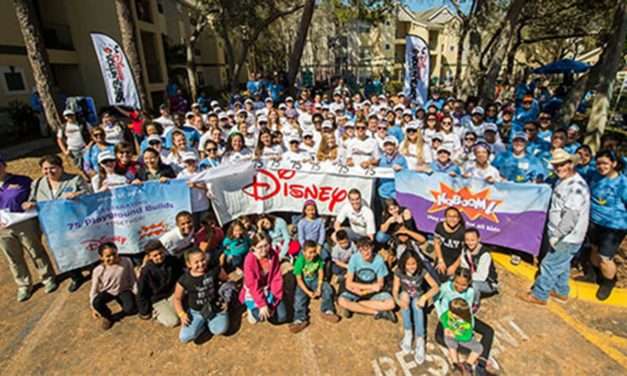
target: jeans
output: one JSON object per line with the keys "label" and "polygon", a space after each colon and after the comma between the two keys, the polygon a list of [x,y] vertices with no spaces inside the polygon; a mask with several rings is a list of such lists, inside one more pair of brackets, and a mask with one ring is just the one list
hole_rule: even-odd
{"label": "jeans", "polygon": [[[306,295],[304,291],[297,285],[296,287],[294,303],[294,320],[304,321],[308,321],[308,308],[310,300],[310,297]],[[330,311],[335,313],[335,309],[333,301],[334,295],[333,289],[328,282],[323,282],[321,292],[321,312],[325,312]],[[317,278],[313,278],[309,279],[302,279],[309,290],[315,292],[318,286],[318,282]]]}
{"label": "jeans", "polygon": [[494,294],[498,289],[490,283],[486,281],[472,281],[472,288],[475,290],[473,306],[478,306],[480,300],[482,296]]}
{"label": "jeans", "polygon": [[[276,325],[283,323],[287,321],[287,312],[284,301],[282,299],[273,311],[269,321]],[[251,309],[249,306],[249,311],[258,322],[260,318],[259,313],[259,308],[256,307]]]}
{"label": "jeans", "polygon": [[[413,319],[414,337],[425,337],[424,316],[423,309],[417,306],[416,303],[419,297],[410,298],[409,299],[409,307],[405,309],[401,309],[401,313],[403,320],[403,330],[412,330],[412,321]],[[408,294],[402,293],[406,295]]]}
{"label": "jeans", "polygon": [[532,292],[535,297],[543,301],[548,300],[550,292],[554,291],[559,295],[564,296],[568,296],[569,292],[568,280],[569,278],[571,261],[580,248],[582,244],[573,244],[561,242],[552,247],[540,264],[540,274],[536,280],[533,287]]}
{"label": "jeans", "polygon": [[213,335],[222,335],[228,330],[229,324],[229,318],[226,312],[217,313],[216,316],[209,320],[204,318],[199,311],[197,311],[189,308],[188,313],[190,321],[189,325],[182,325],[179,335],[180,342],[186,343],[195,339],[203,332],[205,325]]}
{"label": "jeans", "polygon": [[115,296],[110,294],[107,292],[102,292],[96,295],[92,303],[93,308],[105,319],[112,320],[112,314],[107,305],[110,302],[114,300],[121,306],[125,315],[131,315],[136,313],[136,305],[135,296],[132,291],[128,290]]}

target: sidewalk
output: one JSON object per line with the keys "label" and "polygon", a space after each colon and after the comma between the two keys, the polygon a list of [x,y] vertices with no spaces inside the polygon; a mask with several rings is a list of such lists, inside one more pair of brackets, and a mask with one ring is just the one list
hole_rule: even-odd
{"label": "sidewalk", "polygon": [[41,138],[30,141],[16,145],[12,146],[5,147],[0,149],[0,155],[8,161],[22,157],[37,150],[53,147],[55,144],[55,140],[52,136],[47,138]]}

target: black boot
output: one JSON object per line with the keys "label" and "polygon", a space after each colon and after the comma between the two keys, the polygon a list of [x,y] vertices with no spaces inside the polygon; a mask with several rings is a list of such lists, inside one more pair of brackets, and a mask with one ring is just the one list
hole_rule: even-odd
{"label": "black boot", "polygon": [[597,291],[596,296],[598,300],[603,301],[607,299],[611,294],[616,282],[616,278],[611,279],[611,280],[604,277],[601,277],[601,281],[599,289]]}
{"label": "black boot", "polygon": [[585,272],[584,275],[573,278],[577,281],[585,282],[590,283],[597,283],[597,274],[596,267],[595,267],[591,264],[587,264],[585,268]]}

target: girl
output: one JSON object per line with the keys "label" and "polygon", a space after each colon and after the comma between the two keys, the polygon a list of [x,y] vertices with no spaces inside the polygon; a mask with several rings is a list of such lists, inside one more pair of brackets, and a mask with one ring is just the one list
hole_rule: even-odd
{"label": "girl", "polygon": [[[458,370],[465,376],[473,375],[474,366],[484,348],[473,336],[474,318],[469,305],[464,299],[456,298],[451,301],[449,305],[449,309],[440,316],[440,322],[444,330],[444,340],[449,352],[449,360],[454,366]],[[472,351],[464,363],[460,362],[457,349],[460,345]]]}
{"label": "girl", "polygon": [[400,147],[400,153],[406,158],[410,170],[418,170],[419,167],[424,165],[424,142],[421,134],[418,129],[418,126],[416,122],[409,122],[406,127],[406,136]]}
{"label": "girl", "polygon": [[254,159],[261,161],[266,163],[272,161],[280,161],[282,156],[283,151],[280,145],[272,143],[272,131],[268,128],[262,128],[260,131],[258,140],[257,145],[255,149],[254,155]]}
{"label": "girl", "polygon": [[115,146],[116,164],[114,170],[115,174],[120,175],[125,177],[129,182],[135,180],[138,171],[140,166],[137,162],[133,160],[133,149],[131,145],[125,142],[121,142]]}
{"label": "girl", "polygon": [[434,134],[439,133],[439,126],[438,122],[437,115],[433,113],[430,113],[426,116],[425,127],[423,130],[423,136],[424,140],[428,143],[431,143],[431,138]]}
{"label": "girl", "polygon": [[205,158],[206,154],[207,145],[209,141],[214,142],[217,146],[217,156],[222,156],[224,150],[225,144],[223,138],[223,133],[221,129],[217,127],[215,127],[204,133],[199,142],[199,150]]}
{"label": "girl", "polygon": [[202,171],[209,168],[214,168],[219,166],[221,162],[221,158],[219,156],[219,146],[214,141],[210,140],[205,143],[204,155],[205,157],[199,164],[199,170]]}
{"label": "girl", "polygon": [[268,112],[268,122],[267,127],[273,131],[280,131],[282,130],[282,126],[279,114],[277,110],[273,109]]}
{"label": "girl", "polygon": [[227,235],[224,239],[222,244],[224,251],[220,258],[220,264],[229,272],[236,270],[242,271],[241,270],[246,255],[250,247],[250,239],[246,234],[245,228],[240,221],[236,220],[230,226],[227,231]]}
{"label": "girl", "polygon": [[144,166],[138,170],[137,177],[134,182],[136,183],[154,180],[158,180],[163,183],[170,179],[174,179],[176,175],[170,166],[162,162],[159,152],[155,148],[149,147],[143,152],[142,157],[144,162]]}
{"label": "girl", "polygon": [[[415,336],[415,359],[418,364],[424,363],[425,359],[425,335],[424,314],[423,309],[431,298],[437,294],[439,290],[437,282],[427,273],[423,267],[420,256],[412,248],[403,253],[398,264],[399,265],[394,274],[393,287],[393,296],[396,303],[400,308],[403,319],[403,328],[404,334],[400,346],[406,353],[411,351],[412,340]],[[421,287],[425,280],[430,288],[426,294],[422,294]],[[412,336],[412,319],[414,332]]]}
{"label": "girl", "polygon": [[304,204],[302,213],[304,217],[299,220],[297,225],[298,229],[298,238],[301,248],[306,240],[312,240],[322,247],[325,243],[326,236],[325,223],[323,219],[319,217],[317,208],[315,202],[312,200],[307,200]]}
{"label": "girl", "polygon": [[335,163],[340,159],[339,147],[333,134],[325,134],[322,138],[317,154],[317,160],[320,162],[327,161]]}
{"label": "girl", "polygon": [[416,225],[410,210],[405,208],[400,207],[396,200],[391,198],[383,200],[384,206],[383,221],[375,237],[378,244],[385,244],[389,241],[399,228],[404,226],[407,230],[416,231]]}
{"label": "girl", "polygon": [[464,245],[461,257],[461,267],[469,269],[472,273],[472,286],[476,293],[475,295],[474,306],[478,307],[481,295],[487,296],[494,294],[498,291],[497,273],[492,261],[489,251],[480,242],[480,236],[479,231],[475,228],[465,229],[464,236]]}
{"label": "girl", "polygon": [[434,249],[436,257],[436,270],[440,273],[440,282],[445,282],[454,274],[460,263],[460,257],[464,236],[465,224],[460,211],[454,207],[446,208],[444,221],[439,222],[436,226],[434,234]]}
{"label": "girl", "polygon": [[194,227],[199,229],[202,217],[203,217],[209,209],[209,199],[207,195],[208,188],[206,183],[200,181],[198,182],[193,182],[189,179],[198,172],[198,162],[195,153],[191,152],[185,152],[180,156],[185,166],[183,170],[178,173],[177,178],[180,179],[187,180],[190,188],[192,216],[193,216]]}
{"label": "girl", "polygon": [[166,163],[171,166],[175,173],[179,174],[178,173],[185,168],[185,164],[181,157],[183,153],[188,151],[195,153],[195,151],[188,149],[187,142],[185,135],[182,131],[174,130],[172,133],[172,142],[173,146],[171,150],[166,159]]}
{"label": "girl", "polygon": [[339,145],[340,149],[344,151],[345,150],[347,149],[348,142],[355,137],[355,127],[354,123],[350,122],[349,122],[345,124],[341,138],[339,140]]}
{"label": "girl", "polygon": [[135,296],[137,293],[137,283],[132,261],[126,257],[119,257],[116,244],[108,242],[101,244],[98,248],[98,253],[101,263],[92,271],[92,284],[90,292],[90,304],[92,308],[92,317],[95,319],[100,319],[102,329],[107,330],[111,328],[113,324],[113,317],[111,311],[107,306],[108,303],[114,300],[121,306],[125,315],[133,315],[136,311]]}
{"label": "girl", "polygon": [[250,150],[245,145],[244,138],[240,132],[235,132],[230,135],[227,140],[227,145],[222,160],[224,164],[229,164],[252,159],[252,154]]}
{"label": "girl", "polygon": [[467,161],[464,167],[464,172],[463,176],[466,178],[474,178],[484,180],[489,183],[495,183],[501,181],[502,179],[498,170],[489,163],[491,153],[489,145],[484,142],[481,142],[476,144],[473,148],[475,159],[471,161]]}
{"label": "girl", "polygon": [[140,153],[142,153],[150,146],[149,143],[149,136],[155,135],[159,137],[161,137],[162,133],[162,129],[160,124],[158,123],[145,123],[144,126],[144,133],[146,136],[142,141],[140,145]]}
{"label": "girl", "polygon": [[277,324],[284,323],[288,317],[283,299],[283,280],[280,269],[280,263],[277,254],[271,250],[271,241],[265,233],[257,233],[252,239],[252,247],[244,261],[244,270],[243,287],[240,292],[240,302],[246,305],[248,321],[253,324],[259,321],[269,320]]}
{"label": "girl", "polygon": [[93,192],[101,192],[106,191],[113,187],[125,185],[129,183],[124,176],[115,174],[114,170],[116,159],[113,153],[106,151],[99,154],[98,159],[99,168],[97,174],[92,177],[91,181]]}
{"label": "girl", "polygon": [[463,139],[463,143],[460,152],[456,156],[456,163],[460,165],[464,165],[468,161],[474,159],[473,147],[477,141],[477,136],[475,132],[468,129],[464,134]]}
{"label": "girl", "polygon": [[599,173],[598,175],[595,161],[592,157],[593,153],[589,145],[583,145],[578,148],[576,153],[579,158],[576,168],[577,173],[579,173],[589,185],[599,178]]}
{"label": "girl", "polygon": [[[458,298],[462,299],[471,308],[475,297],[475,290],[470,286],[472,279],[471,270],[464,268],[459,268],[455,273],[453,279],[444,283],[440,287],[440,292],[434,305],[439,319],[449,310],[450,302]],[[481,343],[482,349],[476,370],[476,374],[481,375],[486,374],[486,370],[491,371],[496,370],[490,357],[490,352],[494,336],[494,330],[486,323],[478,318],[474,317],[473,331],[481,335]],[[447,346],[444,337],[444,324],[441,320],[437,326],[435,336],[436,340],[440,345]]]}
{"label": "girl", "polygon": [[440,122],[440,133],[443,138],[442,146],[443,145],[453,151],[453,154],[457,154],[461,149],[461,145],[460,138],[458,134],[454,132],[453,123],[452,117],[448,116],[444,116]]}
{"label": "girl", "polygon": [[[174,291],[174,306],[182,325],[179,335],[180,342],[186,343],[196,339],[203,331],[205,325],[213,335],[222,335],[228,330],[229,320],[227,309],[220,307],[218,290],[220,269],[216,267],[209,268],[206,255],[198,249],[192,249],[185,252],[185,262],[188,270],[179,278]],[[183,302],[185,295],[187,296],[185,310]]]}
{"label": "girl", "polygon": [[267,214],[263,214],[258,217],[257,226],[258,231],[266,233],[270,237],[273,249],[279,256],[281,260],[287,256],[290,246],[291,239],[286,221],[279,217]]}
{"label": "girl", "polygon": [[596,282],[595,267],[601,269],[600,286],[596,294],[597,300],[606,300],[610,295],[616,282],[616,266],[613,260],[627,231],[627,178],[621,172],[623,168],[621,160],[614,151],[606,149],[598,152],[596,159],[596,166],[600,179],[593,183],[591,189],[591,224],[589,234],[590,241],[592,245],[591,262],[590,270],[582,280]]}

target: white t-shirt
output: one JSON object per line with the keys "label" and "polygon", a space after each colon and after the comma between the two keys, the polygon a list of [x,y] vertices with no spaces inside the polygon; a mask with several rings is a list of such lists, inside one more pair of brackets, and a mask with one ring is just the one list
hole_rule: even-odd
{"label": "white t-shirt", "polygon": [[283,155],[283,160],[289,163],[298,162],[311,161],[311,159],[310,154],[301,149],[300,149],[296,152],[290,150],[286,151]]}
{"label": "white t-shirt", "polygon": [[371,209],[363,204],[358,212],[355,212],[351,204],[347,202],[339,212],[336,220],[341,223],[348,219],[352,231],[361,236],[367,236],[376,232],[375,226],[374,215]]}
{"label": "white t-shirt", "polygon": [[574,228],[559,241],[572,244],[582,244],[585,238],[588,227],[590,207],[590,193],[586,182],[577,172],[575,175],[564,180],[559,180],[554,187],[548,217],[548,234],[550,238],[555,236],[560,223],[561,222],[564,209],[574,210],[579,214]]}
{"label": "white t-shirt", "polygon": [[[418,166],[418,149],[417,144],[411,143],[410,142],[407,146],[407,152],[403,154],[404,153],[401,153],[406,159],[408,166],[410,170],[415,170]],[[423,146],[423,155],[420,155],[421,159],[424,159],[424,152],[425,146]]]}
{"label": "white t-shirt", "polygon": [[266,161],[272,160],[276,158],[277,157],[281,158],[283,155],[283,150],[281,146],[279,145],[273,145],[270,147],[263,147],[261,155],[261,160],[265,162]]}
{"label": "white t-shirt", "polygon": [[482,179],[492,178],[495,182],[502,181],[499,171],[493,166],[489,164],[484,168],[477,167],[476,161],[472,160],[466,162],[463,167],[464,175],[469,174],[471,178]]}
{"label": "white t-shirt", "polygon": [[120,175],[116,174],[108,174],[105,178],[106,183],[107,181],[107,186],[101,185],[100,179],[100,175],[96,173],[91,179],[91,181],[93,192],[102,192],[112,188],[126,185],[129,183],[125,176]]}
{"label": "white t-shirt", "polygon": [[248,148],[244,148],[246,149],[243,149],[238,152],[233,151],[227,152],[223,155],[222,164],[232,164],[241,161],[251,160],[253,156],[252,152]]}
{"label": "white t-shirt", "polygon": [[363,162],[373,159],[379,159],[379,148],[375,139],[373,138],[368,138],[361,140],[356,137],[347,142],[346,152],[347,156],[351,157],[355,165],[358,166]]}
{"label": "white t-shirt", "polygon": [[65,132],[60,128],[57,133],[57,138],[63,139],[65,135],[65,142],[69,150],[76,151],[80,151],[85,147],[86,143],[81,133],[81,128],[79,124],[73,123],[66,123],[64,127]]}
{"label": "white t-shirt", "polygon": [[159,239],[167,251],[171,255],[178,256],[185,250],[193,244],[194,235],[192,231],[192,233],[185,237],[181,233],[177,226],[163,235]]}
{"label": "white t-shirt", "polygon": [[105,142],[112,145],[116,145],[124,140],[124,131],[120,124],[115,123],[110,125],[103,125],[103,129],[105,133]]}
{"label": "white t-shirt", "polygon": [[[207,191],[201,189],[195,188],[190,189],[190,195],[192,211],[193,213],[205,211],[209,209],[209,200],[207,196]],[[189,172],[187,169],[183,169],[178,173],[177,178],[187,181],[196,173]]]}
{"label": "white t-shirt", "polygon": [[164,133],[167,128],[174,127],[175,125],[174,121],[170,118],[162,116],[161,116],[157,118],[152,121],[161,124],[163,129],[164,129]]}

